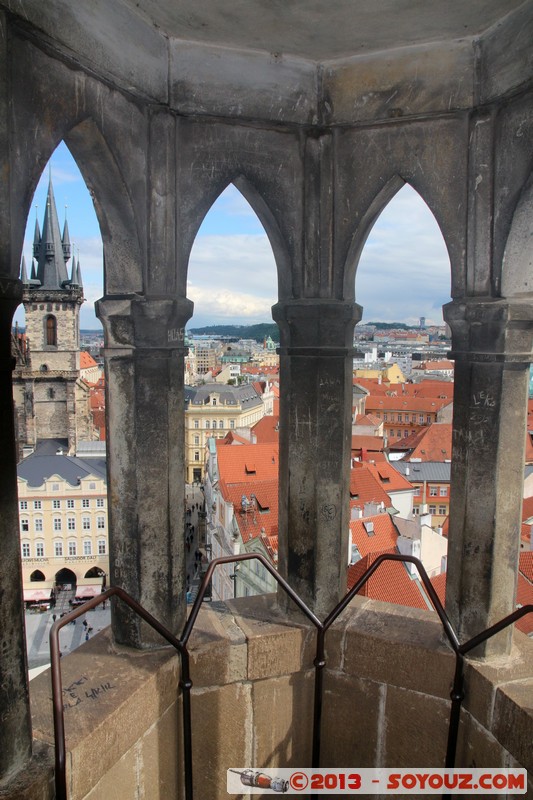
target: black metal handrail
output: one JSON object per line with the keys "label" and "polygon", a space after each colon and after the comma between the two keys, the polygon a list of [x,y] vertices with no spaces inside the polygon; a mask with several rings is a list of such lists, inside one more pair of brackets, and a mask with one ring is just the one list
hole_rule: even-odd
{"label": "black metal handrail", "polygon": [[59,644],[59,632],[62,627],[109,598],[117,596],[162,636],[179,653],[181,662],[181,677],[179,684],[182,694],[183,755],[186,800],[193,800],[192,724],[191,719],[191,691],[193,684],[190,677],[188,643],[215,569],[220,565],[250,560],[259,560],[284,591],[317,630],[316,653],[314,661],[315,675],[312,751],[312,767],[319,767],[323,694],[323,671],[326,665],[325,650],[325,635],[327,631],[364,585],[384,561],[397,561],[414,564],[440,620],[447,639],[456,657],[455,671],[453,681],[445,767],[452,768],[455,762],[461,705],[464,697],[464,655],[526,614],[533,612],[533,605],[524,606],[461,645],[450,621],[421,562],[416,557],[393,554],[381,554],[330,613],[323,622],[311,611],[285,580],[261,554],[251,553],[218,558],[211,561],[201,583],[190,613],[179,640],[121,588],[113,587],[56,621],[51,628],[50,637],[56,773],[56,800],[67,800],[66,775],[66,755]]}

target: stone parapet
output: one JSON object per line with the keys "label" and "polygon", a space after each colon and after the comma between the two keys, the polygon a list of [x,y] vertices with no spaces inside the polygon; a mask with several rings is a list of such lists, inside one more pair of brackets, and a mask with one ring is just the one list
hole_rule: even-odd
{"label": "stone parapet", "polygon": [[[205,800],[225,797],[227,767],[311,766],[315,631],[307,625],[284,620],[269,595],[203,606],[190,641],[195,795]],[[324,693],[321,764],[333,767],[444,767],[454,656],[442,637],[441,625],[434,613],[392,606],[357,597],[326,636],[327,661]],[[69,794],[71,800],[102,800],[111,794],[117,800],[140,796],[163,800],[181,796],[181,706],[179,698],[179,658],[169,649],[141,653],[112,644],[109,628],[62,660]],[[465,695],[456,765],[484,767],[525,766],[533,776],[531,699],[533,642],[516,633],[512,656],[494,663],[467,662]],[[34,735],[43,743],[53,742],[49,673],[43,673],[31,683]]]}

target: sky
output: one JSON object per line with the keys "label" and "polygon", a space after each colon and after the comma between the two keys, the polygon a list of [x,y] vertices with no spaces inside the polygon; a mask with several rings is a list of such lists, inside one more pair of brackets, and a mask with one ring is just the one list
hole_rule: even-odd
{"label": "sky", "polygon": [[[356,299],[363,307],[363,321],[397,321],[415,325],[423,315],[427,324],[442,324],[442,305],[450,300],[450,267],[446,247],[434,217],[418,194],[406,185],[396,195],[378,218],[367,240],[358,268],[356,282]],[[270,307],[277,301],[276,273],[273,254],[266,234],[254,212],[236,188],[231,185],[216,201],[201,226],[192,250],[189,268],[188,296],[195,304],[194,315],[187,327],[192,328],[212,324],[252,324],[271,321]],[[86,302],[81,308],[81,329],[97,329],[101,327],[94,313],[94,303],[103,293],[102,245],[98,223],[90,195],[75,162],[66,146],[62,142],[51,157],[51,173],[61,228],[67,213],[71,242],[80,261]],[[26,231],[24,251],[29,274],[36,214],[42,228],[48,183],[48,168],[45,168],[35,194]],[[14,316],[21,325],[24,321],[24,314],[21,306]]]}

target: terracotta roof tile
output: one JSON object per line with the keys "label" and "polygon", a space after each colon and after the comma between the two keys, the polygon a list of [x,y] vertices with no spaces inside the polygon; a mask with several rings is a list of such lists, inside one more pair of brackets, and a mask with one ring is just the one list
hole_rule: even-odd
{"label": "terracotta roof tile", "polygon": [[449,404],[450,400],[446,398],[424,397],[417,396],[413,397],[407,396],[374,396],[370,395],[366,399],[365,409],[373,413],[387,411],[394,411],[410,413],[422,413],[429,414],[438,412],[443,407]]}
{"label": "terracotta roof tile", "polygon": [[452,427],[451,423],[435,423],[423,429],[418,435],[417,441],[412,451],[409,456],[410,461],[415,458],[425,462],[430,461],[434,462],[451,460],[452,454]]}
{"label": "terracotta roof tile", "polygon": [[384,441],[383,437],[368,435],[362,435],[356,434],[352,435],[351,446],[352,451],[362,449],[379,452],[379,451],[383,451]]}
{"label": "terracotta roof tile", "polygon": [[354,377],[353,382],[354,385],[358,385],[372,394],[376,396],[379,395],[384,395],[388,392],[389,384],[387,383],[379,383],[378,379]]}
{"label": "terracotta roof tile", "polygon": [[390,507],[392,504],[390,497],[382,487],[380,483],[372,473],[367,463],[357,462],[353,466],[350,473],[350,507],[356,507],[363,508],[366,503],[383,503],[385,507]]}
{"label": "terracotta roof tile", "polygon": [[383,421],[377,417],[371,414],[357,414],[353,424],[356,426],[360,425],[366,427],[370,426],[379,427]]}
{"label": "terracotta roof tile", "polygon": [[256,424],[252,426],[251,431],[255,435],[257,443],[278,442],[279,440],[279,415],[271,416],[265,414]]}
{"label": "terracotta roof tile", "polygon": [[[357,594],[373,599],[400,605],[428,610],[428,606],[415,580],[411,579],[404,564],[400,562],[390,561],[381,564]],[[347,584],[348,590],[353,587],[367,569],[371,566],[381,553],[372,553],[348,568]],[[396,549],[388,549],[388,553],[397,553]]]}
{"label": "terracotta roof tile", "polygon": [[91,355],[86,351],[80,351],[80,369],[89,369],[93,367],[98,367],[97,363]]}
{"label": "terracotta roof tile", "polygon": [[396,547],[398,532],[389,513],[384,513],[350,521],[350,528],[352,544],[356,545],[362,558],[371,553],[381,552]]}
{"label": "terracotta roof tile", "polygon": [[274,443],[252,444],[244,440],[242,446],[234,447],[223,446],[223,440],[217,440],[217,454],[219,474],[225,480],[227,484],[274,479],[278,480],[278,445]]}
{"label": "terracotta roof tile", "polygon": [[375,479],[386,493],[413,490],[412,484],[392,466],[393,465],[386,461],[375,465],[368,463],[368,468]]}
{"label": "terracotta roof tile", "polygon": [[525,521],[533,517],[533,497],[523,498],[522,511],[522,521]]}
{"label": "terracotta roof tile", "polygon": [[[273,552],[277,552],[278,520],[278,478],[268,480],[256,481],[252,484],[246,483],[236,483],[230,484],[225,480],[219,481],[219,488],[225,500],[233,504],[235,512],[235,518],[244,543],[260,536],[267,539],[265,546]],[[255,495],[255,506],[243,511],[242,500],[244,494],[249,501],[251,494]]]}
{"label": "terracotta roof tile", "polygon": [[[523,606],[528,605],[533,605],[533,583],[529,580],[519,571],[517,586],[517,605]],[[533,613],[529,613],[515,623],[517,628],[527,635],[533,634]]]}
{"label": "terracotta roof tile", "polygon": [[519,570],[524,576],[528,580],[533,584],[533,551],[521,551],[519,559]]}

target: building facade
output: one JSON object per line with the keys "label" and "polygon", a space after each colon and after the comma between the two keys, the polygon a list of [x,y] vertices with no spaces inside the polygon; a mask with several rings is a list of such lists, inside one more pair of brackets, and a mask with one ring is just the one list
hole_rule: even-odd
{"label": "building facade", "polygon": [[74,592],[87,596],[87,589],[102,584],[103,578],[109,574],[108,514],[105,458],[91,458],[85,459],[63,455],[44,455],[34,454],[27,457],[18,467],[18,481],[20,540],[24,598],[26,603],[34,601],[44,589],[49,593],[59,585],[67,585]]}
{"label": "building facade", "polygon": [[228,432],[243,428],[249,428],[265,415],[265,410],[262,398],[252,385],[228,386],[213,383],[200,386],[186,388],[185,433],[186,480],[190,483],[202,480],[204,473],[206,444],[210,437],[222,439]]}

